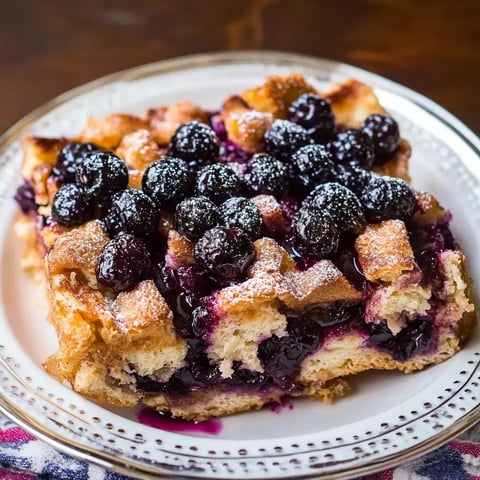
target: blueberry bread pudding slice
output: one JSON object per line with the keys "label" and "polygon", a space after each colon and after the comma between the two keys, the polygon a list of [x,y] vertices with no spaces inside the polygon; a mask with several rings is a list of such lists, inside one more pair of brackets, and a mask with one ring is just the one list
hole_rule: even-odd
{"label": "blueberry bread pudding slice", "polygon": [[397,123],[381,106],[372,89],[354,79],[334,86],[328,92],[317,92],[301,74],[268,77],[263,84],[226,99],[218,111],[207,111],[192,103],[182,102],[149,110],[144,118],[119,113],[88,121],[77,138],[24,137],[23,179],[16,196],[22,212],[15,229],[24,244],[23,267],[46,281],[49,303],[48,321],[56,328],[59,350],[46,360],[45,368],[59,380],[69,382],[75,391],[100,401],[122,406],[133,406],[140,402],[177,417],[197,420],[259,408],[287,396],[306,396],[328,402],[349,392],[348,376],[370,369],[394,369],[408,373],[448,359],[459,350],[476,323],[464,255],[449,230],[450,215],[431,194],[410,189],[408,182],[409,143],[401,137]]}

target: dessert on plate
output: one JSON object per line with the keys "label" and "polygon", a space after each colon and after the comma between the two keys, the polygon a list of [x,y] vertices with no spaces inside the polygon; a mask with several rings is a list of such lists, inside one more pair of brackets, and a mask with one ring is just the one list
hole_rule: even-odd
{"label": "dessert on plate", "polygon": [[15,195],[22,212],[15,229],[25,246],[21,265],[46,283],[49,306],[48,320],[56,330],[60,348],[44,362],[48,373],[71,384],[74,390],[99,401],[122,406],[147,405],[174,416],[197,420],[254,409],[287,396],[305,396],[329,402],[349,392],[348,376],[371,369],[411,372],[446,360],[459,350],[477,323],[463,253],[449,229],[450,214],[431,193],[413,190],[409,185],[408,163],[411,151],[408,141],[401,137],[397,122],[382,108],[372,88],[352,79],[320,93],[300,74],[267,77],[263,84],[227,98],[217,111],[208,111],[188,101],[150,109],[144,117],[114,113],[102,119],[89,119],[76,138],[40,138],[28,134],[23,141],[22,184]]}

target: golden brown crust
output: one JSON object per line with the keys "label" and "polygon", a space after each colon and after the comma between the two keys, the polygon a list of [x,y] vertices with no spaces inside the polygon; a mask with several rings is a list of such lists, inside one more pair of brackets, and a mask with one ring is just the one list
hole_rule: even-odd
{"label": "golden brown crust", "polygon": [[195,264],[194,255],[194,246],[191,241],[190,241],[175,230],[171,229],[168,231],[167,244],[167,252],[165,258],[166,265],[171,268],[176,269],[181,266]]}
{"label": "golden brown crust", "polygon": [[431,225],[440,222],[445,221],[447,213],[434,196],[427,192],[416,191],[415,194],[417,209],[414,215],[414,220],[417,224],[426,225]]}
{"label": "golden brown crust", "polygon": [[263,237],[254,242],[256,252],[256,256],[255,260],[248,270],[248,274],[250,277],[254,277],[264,274],[273,274],[278,273],[282,275],[288,272],[296,271],[296,266],[294,260],[288,255],[287,251],[283,248],[274,240],[268,237]]}
{"label": "golden brown crust", "polygon": [[[21,173],[23,178],[32,182],[34,181],[34,176],[38,169],[47,169],[56,163],[58,155],[63,147],[69,141],[65,138],[46,138],[33,136],[32,134],[26,134],[22,141],[23,152],[22,169]],[[46,189],[46,187],[41,188]]]}
{"label": "golden brown crust", "polygon": [[108,241],[108,236],[102,223],[98,221],[91,221],[77,228],[71,230],[59,236],[55,243],[46,260],[49,275],[53,275],[72,270],[79,270],[92,276],[95,276],[95,268],[99,254]]}
{"label": "golden brown crust", "polygon": [[418,268],[416,264],[413,252],[405,225],[401,220],[387,220],[379,223],[367,225],[364,232],[358,236],[355,242],[355,247],[360,265],[365,276],[370,281],[377,281],[392,282],[396,280],[403,274]]}
{"label": "golden brown crust", "polygon": [[262,217],[264,224],[273,230],[276,229],[280,231],[288,227],[288,223],[284,216],[283,211],[279,203],[274,196],[262,194],[251,198],[251,200],[258,208]]}
{"label": "golden brown crust", "polygon": [[98,119],[88,118],[87,122],[80,136],[80,140],[84,142],[92,142],[104,148],[112,150],[118,147],[123,137],[140,129],[148,129],[149,125],[146,121],[134,115],[116,113],[108,115],[102,119]]}
{"label": "golden brown crust", "polygon": [[240,96],[233,96],[224,103],[222,110],[221,119],[223,119],[229,138],[241,148],[248,152],[256,153],[264,150],[264,135],[273,122],[274,118],[271,112],[263,112],[249,108]]}
{"label": "golden brown crust", "polygon": [[149,131],[145,129],[140,129],[124,136],[121,141],[115,153],[122,158],[126,164],[129,170],[136,170],[142,172],[153,162],[160,159],[162,152]]}
{"label": "golden brown crust", "polygon": [[372,88],[355,79],[351,79],[341,83],[333,85],[328,91],[323,94],[323,97],[330,101],[332,109],[338,124],[348,128],[358,128],[369,115],[377,113],[382,114],[386,113],[385,109],[381,106]]}
{"label": "golden brown crust", "polygon": [[272,114],[276,118],[286,118],[287,110],[291,103],[304,93],[316,93],[315,89],[309,84],[301,74],[293,73],[292,74],[281,76],[274,75],[268,76],[263,84],[257,87],[244,91],[241,96],[244,101],[252,108],[261,112],[267,112]]}
{"label": "golden brown crust", "polygon": [[298,310],[304,310],[315,306],[337,302],[353,303],[359,301],[362,296],[361,292],[357,291],[348,281],[338,268],[330,260],[321,260],[305,271],[288,273],[285,277],[285,289],[279,294],[279,298],[289,309]]}
{"label": "golden brown crust", "polygon": [[155,109],[150,109],[147,113],[147,120],[150,126],[151,133],[156,142],[161,145],[167,145],[171,137],[177,128],[182,124],[191,121],[198,121],[202,123],[208,123],[208,114],[200,106],[188,101],[181,101],[168,106],[162,106]]}

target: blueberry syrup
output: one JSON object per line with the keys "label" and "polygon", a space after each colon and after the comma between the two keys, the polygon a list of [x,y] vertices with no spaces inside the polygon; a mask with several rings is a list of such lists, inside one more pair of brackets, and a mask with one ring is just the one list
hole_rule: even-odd
{"label": "blueberry syrup", "polygon": [[413,226],[410,230],[410,239],[416,260],[423,273],[423,282],[437,284],[442,281],[442,275],[439,268],[438,261],[439,254],[445,250],[454,250],[458,247],[448,226],[448,215],[445,221],[436,223],[432,225],[419,227]]}
{"label": "blueberry syrup", "polygon": [[189,421],[175,418],[161,414],[155,410],[150,408],[144,408],[137,413],[137,418],[140,423],[155,428],[174,433],[181,433],[185,432],[190,433],[201,433],[211,435],[217,435],[223,430],[223,425],[222,420],[214,419],[201,422]]}
{"label": "blueberry syrup", "polygon": [[367,291],[369,286],[367,281],[362,271],[357,259],[354,247],[354,238],[350,237],[345,237],[341,242],[337,254],[332,260],[337,267],[345,276],[354,287],[361,292],[368,293]]}

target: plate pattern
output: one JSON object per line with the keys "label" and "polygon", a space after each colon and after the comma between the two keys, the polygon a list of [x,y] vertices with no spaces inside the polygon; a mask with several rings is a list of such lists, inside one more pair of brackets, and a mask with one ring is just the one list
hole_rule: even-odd
{"label": "plate pattern", "polygon": [[[7,324],[6,313],[0,309],[0,369],[0,411],[63,451],[115,470],[145,478],[173,477],[216,478],[292,478],[296,477],[341,478],[374,471],[421,454],[456,435],[480,418],[480,353],[478,340],[469,344],[447,376],[442,376],[411,399],[392,409],[375,417],[338,428],[284,438],[260,440],[225,440],[175,434],[152,429],[124,418],[84,399],[53,380],[46,382],[45,375],[20,347]],[[208,81],[208,75],[196,71],[199,65],[207,68],[229,63],[232,73],[253,63],[261,64],[261,75],[277,72],[303,71],[319,84],[354,76],[376,86],[381,97],[383,91],[388,105],[389,96],[396,96],[390,107],[400,122],[406,138],[414,142],[414,152],[434,152],[439,170],[461,189],[471,207],[473,221],[480,225],[480,185],[478,167],[472,159],[478,160],[478,143],[449,124],[447,114],[438,107],[432,113],[432,104],[402,87],[359,70],[331,62],[290,55],[267,53],[245,54],[224,54],[166,62],[118,74],[109,83],[87,86],[80,94],[55,101],[42,111],[33,115],[35,123],[19,125],[0,139],[0,212],[11,200],[12,188],[18,181],[21,150],[19,136],[26,128],[38,134],[74,134],[87,117],[124,110],[125,99],[140,90],[146,101],[155,95],[157,76],[175,75],[178,71],[191,69],[192,75],[181,76],[187,90],[192,81]],[[410,103],[432,119],[432,127],[422,129],[402,111],[398,98]],[[437,131],[434,127],[436,121],[442,127]],[[449,132],[444,137],[442,129]]]}

